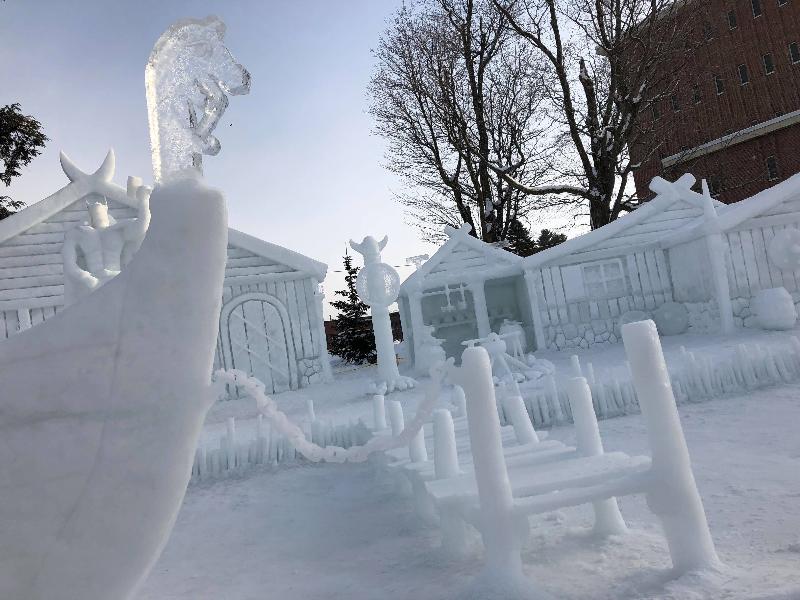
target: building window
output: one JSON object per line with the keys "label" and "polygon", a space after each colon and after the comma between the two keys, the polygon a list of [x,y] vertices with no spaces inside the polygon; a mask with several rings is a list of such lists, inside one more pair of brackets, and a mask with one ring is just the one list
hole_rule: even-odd
{"label": "building window", "polygon": [[720,177],[713,176],[708,179],[709,189],[712,196],[717,196],[721,193],[722,189],[722,183]]}
{"label": "building window", "polygon": [[714,75],[714,83],[717,95],[720,95],[724,93],[724,82],[723,78],[719,75]]}
{"label": "building window", "polygon": [[670,97],[670,104],[673,111],[677,112],[681,110],[680,103],[677,94],[672,94]]}
{"label": "building window", "polygon": [[582,267],[586,294],[588,298],[618,297],[627,294],[627,287],[621,261],[617,259],[615,260],[585,265]]}
{"label": "building window", "polygon": [[692,96],[692,100],[694,104],[699,104],[702,100],[702,96],[700,90],[699,85],[695,84],[693,87]]}
{"label": "building window", "polygon": [[783,6],[787,4],[788,4],[788,0],[777,0],[778,6]]}
{"label": "building window", "polygon": [[710,23],[704,22],[702,27],[704,39],[708,41],[714,38],[714,32],[712,27]]}
{"label": "building window", "polygon": [[775,156],[771,156],[766,159],[767,172],[769,181],[773,181],[779,179],[778,166],[777,161]]}
{"label": "building window", "polygon": [[790,56],[792,63],[800,63],[800,47],[797,42],[792,42],[789,46]]}
{"label": "building window", "polygon": [[762,15],[762,10],[761,1],[759,0],[751,0],[752,11],[754,17],[758,17]]}
{"label": "building window", "polygon": [[741,85],[745,85],[749,83],[749,74],[747,65],[743,64],[738,66],[738,72],[740,80]]}
{"label": "building window", "polygon": [[768,54],[763,55],[762,60],[763,58],[763,63],[765,71],[767,75],[774,73],[775,69],[774,63],[772,55],[768,53]]}
{"label": "building window", "polygon": [[727,14],[727,18],[729,29],[733,30],[738,27],[737,19],[735,10],[730,10]]}

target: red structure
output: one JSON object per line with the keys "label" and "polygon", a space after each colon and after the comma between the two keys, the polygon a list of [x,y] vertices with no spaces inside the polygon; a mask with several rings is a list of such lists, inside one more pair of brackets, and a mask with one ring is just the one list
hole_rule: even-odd
{"label": "red structure", "polygon": [[647,199],[653,196],[647,185],[656,174],[673,179],[687,172],[708,181],[713,195],[724,203],[732,203],[750,196],[800,171],[800,0],[687,0],[681,8],[691,22],[686,63],[679,66],[664,63],[663,69],[674,70],[679,83],[674,93],[658,102],[641,116],[642,127],[657,133],[641,136],[631,148],[631,162],[643,162],[634,175],[638,198]]}

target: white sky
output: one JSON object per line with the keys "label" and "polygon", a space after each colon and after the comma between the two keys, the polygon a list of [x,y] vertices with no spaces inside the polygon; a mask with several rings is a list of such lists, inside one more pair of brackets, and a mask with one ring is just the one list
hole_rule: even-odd
{"label": "white sky", "polygon": [[[217,157],[204,157],[206,179],[227,194],[230,226],[328,263],[330,272],[325,284],[328,301],[343,285],[342,258],[348,238],[390,235],[383,261],[400,266],[408,256],[436,251],[421,241],[391,193],[403,190],[402,184],[381,166],[385,144],[373,134],[366,89],[374,63],[371,51],[402,0],[34,0],[7,0],[0,5],[0,105],[20,101],[24,112],[40,119],[50,140],[46,149],[10,187],[10,195],[31,205],[67,184],[57,160],[62,149],[85,171],[95,171],[110,146],[117,154],[117,182],[123,185],[128,174],[152,180],[143,79],[144,66],[154,41],[171,22],[182,17],[217,14],[229,25],[225,43],[254,77],[250,95],[234,97],[216,132],[223,149]],[[405,266],[398,271],[403,279],[414,269]]]}

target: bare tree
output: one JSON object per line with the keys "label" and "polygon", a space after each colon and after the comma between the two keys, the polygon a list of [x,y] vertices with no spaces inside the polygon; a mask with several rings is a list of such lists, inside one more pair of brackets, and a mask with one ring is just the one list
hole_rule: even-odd
{"label": "bare tree", "polygon": [[[687,35],[689,11],[680,11],[682,3],[671,0],[491,0],[499,13],[544,61],[555,83],[549,98],[553,113],[563,128],[563,152],[559,163],[564,181],[575,186],[573,193],[587,203],[591,229],[602,227],[638,205],[629,185],[633,171],[659,149],[659,143],[649,143],[643,148],[640,141],[657,139],[658,118],[656,113],[663,99],[671,96],[681,77],[680,66],[691,48]],[[493,162],[491,166],[513,187],[530,195],[547,194],[550,190],[530,186],[514,177],[512,162]],[[636,163],[630,160],[630,147],[638,148]],[[661,68],[668,61],[672,69]]]}
{"label": "bare tree", "polygon": [[[545,88],[541,63],[534,51],[512,29],[506,17],[492,6],[491,0],[423,0],[402,6],[375,52],[377,67],[370,84],[371,112],[377,123],[376,131],[388,141],[387,166],[411,184],[413,192],[400,197],[428,240],[439,239],[443,225],[471,224],[475,235],[487,242],[505,241],[510,224],[535,209],[563,202],[556,197],[532,197],[524,190],[548,178],[550,144],[543,143],[551,124],[544,102]],[[502,175],[495,166],[504,165]]]}

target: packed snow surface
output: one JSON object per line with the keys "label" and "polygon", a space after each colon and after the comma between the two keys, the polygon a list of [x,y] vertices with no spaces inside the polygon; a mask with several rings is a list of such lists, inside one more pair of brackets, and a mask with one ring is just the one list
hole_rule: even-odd
{"label": "packed snow surface", "polygon": [[[140,593],[137,600],[228,600],[271,599],[290,600],[459,599],[484,561],[478,554],[459,559],[446,559],[439,548],[438,533],[415,516],[410,498],[404,497],[373,465],[320,465],[251,472],[246,476],[191,487],[166,549]],[[726,566],[722,570],[674,578],[662,530],[640,495],[618,500],[631,533],[600,541],[591,534],[591,506],[559,511],[531,519],[531,534],[522,552],[525,575],[559,600],[632,600],[636,599],[711,600],[794,600],[800,597],[800,438],[796,433],[800,412],[800,386],[789,386],[749,395],[681,406],[679,410],[696,478],[718,553]],[[641,414],[599,422],[605,450],[647,455],[650,451]],[[362,389],[364,382],[353,374],[341,384],[317,387],[319,400],[327,388],[331,405]],[[575,444],[575,428],[568,426],[553,429],[549,438]],[[371,397],[360,397],[367,415],[371,408]]]}

